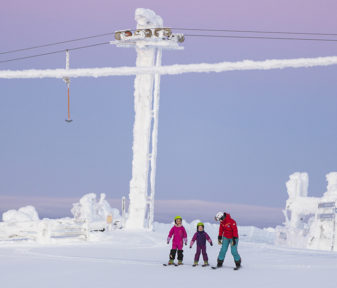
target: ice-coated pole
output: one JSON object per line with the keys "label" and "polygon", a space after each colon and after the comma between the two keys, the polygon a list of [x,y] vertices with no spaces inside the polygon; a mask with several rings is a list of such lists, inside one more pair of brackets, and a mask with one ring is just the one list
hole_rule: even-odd
{"label": "ice-coated pole", "polygon": [[[134,103],[135,117],[133,131],[133,147],[132,176],[130,183],[129,204],[128,217],[126,224],[126,229],[144,229],[148,202],[148,188],[150,147],[153,101],[153,96],[154,74],[144,74],[142,75],[136,75],[134,85]],[[147,9],[136,9],[135,18],[137,22],[137,29],[162,27],[162,19],[152,11]],[[137,54],[136,67],[153,67],[155,63],[156,47],[147,47],[140,43],[136,43],[136,50]]]}
{"label": "ice-coated pole", "polygon": [[[149,201],[149,208],[148,227],[151,231],[153,229],[154,213],[154,204],[155,188],[156,166],[157,155],[158,135],[158,122],[159,112],[160,90],[160,74],[155,74],[154,85],[154,89],[153,112],[153,120],[152,141],[151,160],[150,165],[151,163],[150,182],[150,188],[151,186]],[[162,66],[161,65],[162,51],[161,47],[157,49],[156,63],[156,67]]]}

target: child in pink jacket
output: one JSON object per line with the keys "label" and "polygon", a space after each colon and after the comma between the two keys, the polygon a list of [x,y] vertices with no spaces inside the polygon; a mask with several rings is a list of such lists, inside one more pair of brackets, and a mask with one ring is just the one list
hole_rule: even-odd
{"label": "child in pink jacket", "polygon": [[182,265],[183,263],[183,242],[186,246],[187,244],[187,234],[185,229],[182,225],[182,218],[179,216],[177,216],[173,219],[175,220],[175,224],[171,229],[168,236],[167,241],[168,245],[173,235],[172,248],[170,252],[170,259],[168,263],[168,265],[170,265],[174,264],[175,254],[176,256],[176,252],[178,249],[178,258],[177,256],[178,261],[178,265]]}

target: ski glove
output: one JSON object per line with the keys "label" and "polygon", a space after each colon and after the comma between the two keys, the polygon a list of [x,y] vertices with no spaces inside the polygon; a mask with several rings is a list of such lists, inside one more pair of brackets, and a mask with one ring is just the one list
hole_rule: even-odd
{"label": "ski glove", "polygon": [[218,244],[221,245],[222,245],[222,236],[218,236]]}
{"label": "ski glove", "polygon": [[235,246],[237,242],[238,237],[237,239],[237,237],[233,237],[232,244],[232,246]]}
{"label": "ski glove", "polygon": [[211,241],[210,246],[213,246],[213,243]]}

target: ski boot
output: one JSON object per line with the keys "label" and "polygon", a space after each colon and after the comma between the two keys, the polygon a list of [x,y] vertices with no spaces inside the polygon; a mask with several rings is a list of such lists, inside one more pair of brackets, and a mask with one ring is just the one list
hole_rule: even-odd
{"label": "ski boot", "polygon": [[194,267],[198,265],[198,262],[196,261],[194,261],[194,264],[192,266]]}
{"label": "ski boot", "polygon": [[217,268],[218,268],[222,267],[224,260],[219,260],[218,258],[217,263]]}
{"label": "ski boot", "polygon": [[174,265],[174,260],[172,259],[170,259],[168,263],[168,265]]}
{"label": "ski boot", "polygon": [[182,260],[178,260],[178,265],[183,265],[183,264]]}
{"label": "ski boot", "polygon": [[204,261],[204,265],[203,263],[202,267],[210,266],[209,265],[208,261]]}
{"label": "ski boot", "polygon": [[241,259],[237,261],[235,261],[236,268],[235,266],[234,270],[236,270],[240,269],[241,265]]}

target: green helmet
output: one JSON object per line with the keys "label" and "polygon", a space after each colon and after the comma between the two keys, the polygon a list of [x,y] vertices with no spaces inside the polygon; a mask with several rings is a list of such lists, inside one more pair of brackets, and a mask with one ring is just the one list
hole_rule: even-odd
{"label": "green helmet", "polygon": [[174,219],[175,224],[176,222],[177,218],[178,219],[182,220],[182,217],[180,216],[176,216]]}
{"label": "green helmet", "polygon": [[197,228],[200,226],[204,227],[204,223],[200,222],[197,224]]}

